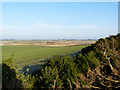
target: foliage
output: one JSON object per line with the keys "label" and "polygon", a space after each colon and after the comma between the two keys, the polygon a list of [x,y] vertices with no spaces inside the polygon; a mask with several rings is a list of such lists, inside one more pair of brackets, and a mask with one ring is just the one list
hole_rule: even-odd
{"label": "foliage", "polygon": [[17,80],[16,73],[14,67],[13,58],[11,57],[5,60],[3,60],[2,65],[2,88],[9,88],[13,89],[18,88],[22,88],[22,82],[21,84],[22,81],[18,79]]}
{"label": "foliage", "polygon": [[72,84],[73,83],[72,81],[76,79],[77,79],[77,67],[75,65],[74,61],[72,57],[67,55],[65,56],[57,56],[59,55],[55,56],[46,60],[46,62],[42,70],[41,69],[41,74],[39,80],[39,86],[46,88],[44,87],[50,87],[52,86],[53,88],[54,80],[56,81],[55,86],[58,87],[65,87],[69,86],[68,78],[70,81],[71,79]]}
{"label": "foliage", "polygon": [[87,60],[89,64],[90,69],[92,70],[96,68],[99,64],[99,62],[95,56],[94,53],[88,53],[90,54],[86,55]]}
{"label": "foliage", "polygon": [[89,66],[89,64],[85,56],[84,56],[80,54],[77,56],[76,55],[75,62],[78,69],[77,72],[80,73],[87,74]]}
{"label": "foliage", "polygon": [[43,88],[47,88],[54,87],[54,83],[55,85],[55,87],[61,87],[60,86],[61,83],[59,82],[61,82],[59,78],[58,71],[56,67],[52,69],[50,67],[46,66],[45,68],[41,70],[41,74],[37,82],[35,83],[38,83],[34,85],[37,87]]}
{"label": "foliage", "polygon": [[16,64],[13,62],[14,60],[13,56],[9,57],[11,58],[5,59],[2,61],[2,88],[8,88],[12,89],[21,88],[21,89],[25,87],[25,88],[29,88],[33,87],[33,82],[34,84],[35,78],[33,77],[30,76],[32,75],[27,75],[25,76],[22,72],[18,71],[18,69],[16,68],[18,68]]}

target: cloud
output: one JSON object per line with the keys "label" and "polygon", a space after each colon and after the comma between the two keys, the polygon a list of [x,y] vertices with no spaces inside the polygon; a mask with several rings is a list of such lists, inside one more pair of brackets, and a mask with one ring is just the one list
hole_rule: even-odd
{"label": "cloud", "polygon": [[85,24],[73,26],[69,26],[57,25],[43,24],[37,24],[32,26],[33,28],[46,29],[96,29],[96,26],[94,25],[89,25]]}
{"label": "cloud", "polygon": [[33,24],[35,25],[27,26],[17,26],[11,25],[3,26],[2,33],[3,38],[12,38],[19,39],[17,38],[26,39],[56,39],[73,38],[79,39],[84,38],[97,38],[109,35],[115,34],[117,31],[117,27],[106,27],[93,25],[83,24],[72,26],[57,25],[45,24]]}
{"label": "cloud", "polygon": [[87,25],[81,24],[83,25],[78,25],[77,28],[84,29],[96,29],[96,26],[94,25],[89,25],[85,24]]}

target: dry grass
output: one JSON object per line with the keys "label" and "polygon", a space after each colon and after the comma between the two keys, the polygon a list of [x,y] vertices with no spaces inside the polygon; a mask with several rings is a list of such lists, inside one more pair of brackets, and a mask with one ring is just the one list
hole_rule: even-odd
{"label": "dry grass", "polygon": [[33,40],[34,41],[30,40],[22,41],[23,40],[19,41],[14,41],[16,40],[12,41],[2,41],[2,44],[0,44],[1,45],[37,45],[42,46],[55,47],[59,47],[64,46],[62,47],[67,46],[73,46],[86,45],[93,44],[97,41],[91,41],[83,40],[85,41],[81,40],[56,40],[54,41],[50,40],[52,41],[48,40],[41,40],[37,41]]}

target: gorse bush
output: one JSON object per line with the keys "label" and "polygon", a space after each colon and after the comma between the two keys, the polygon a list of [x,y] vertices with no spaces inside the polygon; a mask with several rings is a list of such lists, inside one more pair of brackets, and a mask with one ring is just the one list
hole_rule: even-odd
{"label": "gorse bush", "polygon": [[46,67],[42,69],[40,73],[42,74],[38,77],[40,78],[36,80],[38,80],[35,84],[36,87],[45,88],[58,87],[60,87],[61,83],[61,80],[60,82],[58,71],[56,67],[52,69],[50,67],[46,66]]}
{"label": "gorse bush", "polygon": [[46,60],[46,62],[45,66],[50,66],[48,67],[55,68],[55,66],[58,70],[58,72],[60,76],[60,78],[74,78],[75,80],[76,76],[76,67],[74,61],[74,59],[70,56],[66,55],[68,56],[54,56],[53,58],[49,59]]}
{"label": "gorse bush", "polygon": [[77,68],[77,72],[80,73],[87,74],[89,66],[89,64],[85,56],[84,56],[80,54],[76,56],[75,61]]}
{"label": "gorse bush", "polygon": [[32,88],[35,81],[36,81],[34,76],[33,78],[31,75],[26,75],[26,76],[21,72],[16,68],[18,68],[16,64],[13,62],[14,60],[13,56],[9,57],[11,58],[5,59],[2,61],[2,86],[3,90],[5,88],[15,89],[20,88],[18,89],[28,88]]}
{"label": "gorse bush", "polygon": [[95,57],[94,53],[90,53],[86,55],[86,58],[89,64],[90,69],[92,70],[96,68],[99,64],[99,60]]}
{"label": "gorse bush", "polygon": [[53,88],[54,83],[56,87],[65,87],[69,86],[68,79],[72,81],[71,82],[76,79],[77,79],[77,67],[75,65],[74,61],[72,57],[67,55],[68,56],[55,56],[46,60],[46,62],[42,70],[41,69],[41,74],[39,80],[38,79],[39,86],[44,87],[50,87],[52,86]]}
{"label": "gorse bush", "polygon": [[22,88],[23,86],[22,85],[22,81],[18,79],[17,78],[15,68],[14,66],[16,65],[13,63],[13,58],[11,57],[2,61],[2,86],[3,90],[5,88],[17,89],[15,88]]}

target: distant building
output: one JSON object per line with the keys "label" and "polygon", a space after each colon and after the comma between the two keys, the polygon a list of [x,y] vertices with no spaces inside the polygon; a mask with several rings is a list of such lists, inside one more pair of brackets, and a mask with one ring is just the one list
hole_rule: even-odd
{"label": "distant building", "polygon": [[46,43],[48,44],[53,44],[57,43],[53,41],[49,41],[49,42]]}

